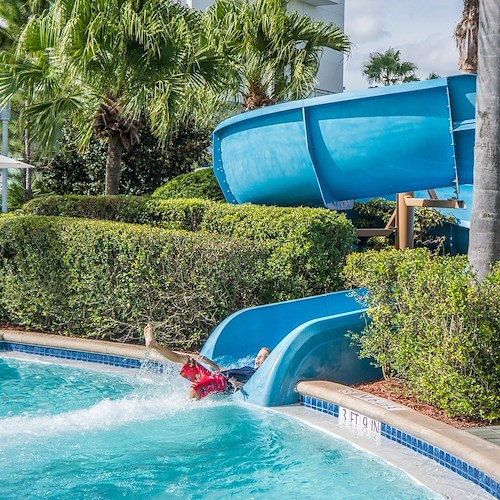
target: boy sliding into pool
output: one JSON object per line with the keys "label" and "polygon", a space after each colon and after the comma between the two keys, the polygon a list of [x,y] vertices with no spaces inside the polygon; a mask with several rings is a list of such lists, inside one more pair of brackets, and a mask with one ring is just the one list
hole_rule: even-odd
{"label": "boy sliding into pool", "polygon": [[[198,355],[192,355],[185,353],[173,351],[163,346],[159,345],[154,336],[153,329],[151,324],[147,324],[144,329],[145,343],[147,348],[154,349],[163,356],[173,362],[183,365],[180,372],[181,376],[192,382],[189,395],[191,399],[200,399],[212,393],[230,393],[239,390],[250,378],[266,359],[270,353],[270,349],[266,347],[261,348],[256,357],[254,367],[246,366],[241,368],[237,368],[222,370],[215,362],[204,356]],[[200,363],[205,363],[216,371],[210,371]]]}

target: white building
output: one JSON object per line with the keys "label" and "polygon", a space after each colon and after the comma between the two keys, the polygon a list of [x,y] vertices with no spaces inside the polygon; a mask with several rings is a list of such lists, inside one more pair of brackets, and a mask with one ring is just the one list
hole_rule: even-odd
{"label": "white building", "polygon": [[[332,22],[337,26],[344,30],[344,22],[345,0],[290,0],[289,8],[308,16],[317,21],[328,22]],[[343,91],[343,55],[328,48],[324,50],[319,71],[317,76],[316,95],[324,93],[338,93]]]}
{"label": "white building", "polygon": [[[317,21],[327,22],[332,22],[337,26],[344,29],[344,22],[345,0],[290,0],[289,9],[308,16]],[[314,95],[320,95],[326,93],[337,93],[343,91],[343,56],[342,54],[327,48],[325,49],[322,57],[321,64],[317,77],[316,91]],[[186,4],[193,9],[204,10],[214,2],[211,0],[185,0]]]}

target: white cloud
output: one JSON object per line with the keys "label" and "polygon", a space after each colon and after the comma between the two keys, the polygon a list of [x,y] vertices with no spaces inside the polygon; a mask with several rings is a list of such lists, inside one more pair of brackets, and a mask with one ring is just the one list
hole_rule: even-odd
{"label": "white cloud", "polygon": [[417,65],[419,77],[425,79],[432,72],[445,76],[458,73],[458,54],[453,36],[455,27],[460,17],[464,0],[346,0],[345,11],[345,29],[353,44],[352,53],[345,63],[344,84],[346,90],[353,90],[367,88],[368,84],[362,73],[364,63],[368,61],[370,52],[383,52],[390,47],[400,50],[402,60],[408,60]]}
{"label": "white cloud", "polygon": [[359,16],[351,21],[349,35],[358,42],[365,43],[374,40],[379,40],[390,36],[390,33],[382,29],[382,24],[379,19],[367,16]]}

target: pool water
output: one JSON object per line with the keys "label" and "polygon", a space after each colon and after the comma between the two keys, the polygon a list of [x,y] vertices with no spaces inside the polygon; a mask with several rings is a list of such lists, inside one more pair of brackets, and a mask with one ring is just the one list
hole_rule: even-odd
{"label": "pool water", "polygon": [[430,491],[414,483],[402,472],[344,442],[324,435],[286,417],[224,398],[209,398],[195,403],[187,399],[187,383],[178,376],[151,373],[141,370],[131,377],[59,365],[0,357],[0,498],[177,498],[268,498],[273,495],[289,498],[377,498],[420,499],[437,498]]}
{"label": "pool water", "polygon": [[23,362],[11,359],[5,360],[0,357],[0,418],[18,415],[31,416],[38,414],[45,415],[52,415],[91,406],[104,399],[117,399],[133,392],[135,388],[134,378],[113,377],[108,373],[93,371],[90,378],[88,370],[74,368],[70,369],[66,366],[54,364],[41,360],[34,362]]}

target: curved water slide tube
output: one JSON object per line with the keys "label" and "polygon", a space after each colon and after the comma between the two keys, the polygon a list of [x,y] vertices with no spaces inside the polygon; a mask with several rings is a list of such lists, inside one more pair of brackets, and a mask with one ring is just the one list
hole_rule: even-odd
{"label": "curved water slide tube", "polygon": [[472,74],[450,77],[295,101],[242,114],[221,123],[213,133],[214,172],[228,201],[232,203],[249,203],[288,206],[324,206],[330,208],[350,208],[353,200],[402,192],[449,187],[459,188],[459,184],[472,184],[475,119],[476,77]]}
{"label": "curved water slide tube", "polygon": [[[214,131],[214,172],[229,203],[249,203],[288,206],[321,206],[340,209],[351,208],[354,199],[381,196],[401,192],[447,188],[458,194],[460,184],[472,184],[476,79],[472,74],[309,99],[282,104],[236,116],[220,124]],[[363,310],[346,291],[243,310],[231,315],[215,329],[201,352],[208,357],[217,358],[228,356],[237,359],[256,352],[265,345],[274,351],[237,396],[264,407],[297,402],[296,383],[301,380],[322,379],[351,384],[380,378],[380,373],[366,360],[359,360],[346,335],[348,331],[360,332],[364,327]]]}
{"label": "curved water slide tube", "polygon": [[348,331],[360,333],[365,326],[364,310],[347,291],[328,294],[245,309],[237,312],[225,319],[213,332],[200,353],[212,359],[228,357],[239,359],[256,352],[265,345],[273,350],[268,358],[238,394],[239,398],[261,406],[274,406],[298,402],[295,387],[298,381],[320,379],[352,384],[381,378],[380,370],[373,367],[368,360],[359,360],[355,349],[346,335]]}

